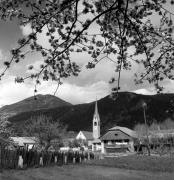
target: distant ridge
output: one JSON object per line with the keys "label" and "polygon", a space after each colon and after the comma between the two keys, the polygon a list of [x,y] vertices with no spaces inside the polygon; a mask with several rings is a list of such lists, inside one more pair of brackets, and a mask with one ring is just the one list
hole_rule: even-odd
{"label": "distant ridge", "polygon": [[16,103],[9,105],[4,106],[1,108],[0,109],[0,116],[3,117],[10,117],[23,112],[34,111],[44,109],[56,108],[65,106],[69,106],[73,105],[55,96],[47,94],[48,95],[44,95],[38,94],[38,95],[30,97]]}
{"label": "distant ridge", "polygon": [[[155,121],[156,122],[161,122],[168,118],[174,119],[174,105],[172,105],[172,99],[174,103],[174,94],[166,94],[146,95],[142,95],[134,93],[128,92],[120,92],[115,102],[108,96],[98,100],[98,110],[100,115],[101,123],[101,131],[103,132],[112,127],[117,126],[122,126],[127,127],[133,129],[136,124],[140,123],[144,123],[143,110],[142,105],[142,101],[145,101],[147,105],[146,112],[147,119],[148,125]],[[95,101],[93,102],[84,104],[63,106],[51,108],[45,108],[32,111],[25,112],[19,113],[9,118],[9,121],[13,123],[15,127],[19,130],[22,128],[24,122],[30,118],[30,117],[35,116],[42,114],[50,116],[55,120],[59,120],[68,127],[68,130],[73,131],[78,131],[83,130],[88,131],[92,131],[92,121],[94,110],[95,105]]]}

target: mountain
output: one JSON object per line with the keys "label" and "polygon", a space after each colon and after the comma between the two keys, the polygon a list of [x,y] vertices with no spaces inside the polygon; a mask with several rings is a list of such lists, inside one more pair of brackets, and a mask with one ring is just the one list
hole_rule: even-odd
{"label": "mountain", "polygon": [[0,109],[0,116],[6,118],[19,114],[23,112],[35,111],[43,109],[49,109],[57,107],[55,108],[57,108],[65,106],[71,106],[71,104],[55,96],[51,95],[39,95],[41,94],[31,97],[30,97],[19,102],[9,105],[4,106],[1,108]]}
{"label": "mountain", "polygon": [[[147,121],[150,125],[153,121],[160,122],[164,121],[164,120],[169,117],[173,118],[173,114],[172,110],[174,109],[172,102],[174,99],[174,94],[169,94],[147,95],[143,95],[127,92],[120,92],[117,99],[114,101],[108,96],[103,98],[98,101],[98,108],[100,116],[101,122],[101,128],[102,132],[106,131],[107,129],[112,127],[116,125],[132,128],[139,123],[144,123],[144,120],[142,104],[143,100],[147,104],[146,111]],[[68,130],[74,131],[85,130],[92,131],[92,121],[94,110],[95,102],[84,104],[63,106],[61,107],[40,109],[33,111],[23,112],[9,118],[9,121],[13,123],[15,128],[17,128],[19,133],[23,123],[31,117],[43,114],[50,116],[55,120],[59,119],[62,123],[68,126]]]}

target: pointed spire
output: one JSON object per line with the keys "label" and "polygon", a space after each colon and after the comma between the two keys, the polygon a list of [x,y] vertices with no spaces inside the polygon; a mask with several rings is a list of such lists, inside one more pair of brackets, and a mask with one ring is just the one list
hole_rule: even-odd
{"label": "pointed spire", "polygon": [[100,136],[100,119],[98,109],[97,98],[95,104],[95,109],[93,119],[93,137],[94,139],[98,139]]}
{"label": "pointed spire", "polygon": [[97,101],[97,97],[96,99],[95,106],[95,110],[94,115],[98,115],[98,108]]}

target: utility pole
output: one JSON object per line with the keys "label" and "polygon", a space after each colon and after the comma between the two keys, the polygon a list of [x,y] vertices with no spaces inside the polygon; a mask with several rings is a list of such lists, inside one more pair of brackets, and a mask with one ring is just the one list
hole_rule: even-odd
{"label": "utility pole", "polygon": [[147,105],[144,101],[142,105],[143,109],[144,119],[146,131],[147,145],[148,154],[150,157],[150,149],[149,142],[148,129],[146,115],[146,111]]}

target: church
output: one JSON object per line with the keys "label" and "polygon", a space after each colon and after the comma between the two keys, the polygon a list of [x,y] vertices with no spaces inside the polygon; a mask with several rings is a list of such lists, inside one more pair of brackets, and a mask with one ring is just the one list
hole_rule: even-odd
{"label": "church", "polygon": [[117,153],[123,152],[121,153],[133,152],[135,151],[134,148],[136,144],[137,141],[138,143],[138,138],[136,132],[126,127],[124,127],[116,126],[110,129],[108,129],[106,133],[102,135],[100,133],[100,118],[98,110],[98,105],[96,100],[95,104],[95,108],[92,123],[92,132],[86,131],[80,131],[76,137],[77,140],[83,140],[88,143],[88,147],[92,147],[92,151],[95,152],[100,152],[104,154]]}
{"label": "church", "polygon": [[93,117],[92,126],[93,131],[92,132],[88,131],[81,131],[77,134],[76,139],[79,140],[83,140],[87,142],[88,144],[88,146],[92,146],[92,151],[101,151],[101,140],[99,139],[100,137],[100,118],[98,110],[98,105],[96,100],[95,104],[95,108]]}

